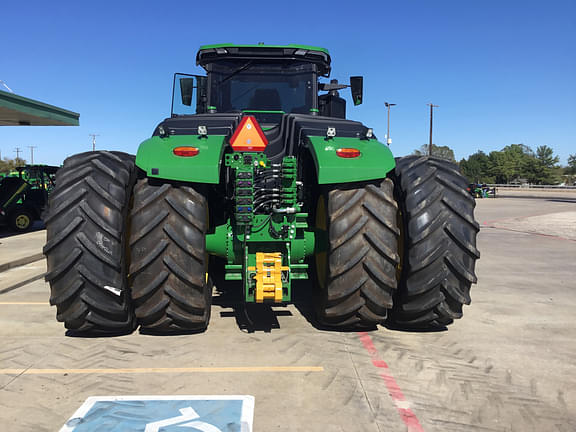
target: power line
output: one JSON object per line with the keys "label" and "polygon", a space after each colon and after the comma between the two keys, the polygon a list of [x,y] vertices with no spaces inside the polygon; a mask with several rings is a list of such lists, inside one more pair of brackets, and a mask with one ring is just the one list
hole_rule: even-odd
{"label": "power line", "polygon": [[20,160],[20,152],[22,152],[22,149],[18,147],[17,146],[14,150],[14,151],[16,154],[16,160]]}
{"label": "power line", "polygon": [[38,147],[36,146],[28,146],[26,147],[30,148],[31,156],[31,164],[34,164],[34,149]]}

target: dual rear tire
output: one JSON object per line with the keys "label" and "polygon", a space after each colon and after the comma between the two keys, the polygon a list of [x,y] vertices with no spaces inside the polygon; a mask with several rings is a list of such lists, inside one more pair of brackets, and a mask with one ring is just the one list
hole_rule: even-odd
{"label": "dual rear tire", "polygon": [[134,203],[131,213],[131,224],[130,247],[131,255],[130,278],[131,292],[137,320],[142,330],[151,333],[179,333],[205,330],[209,321],[212,296],[212,288],[207,277],[207,257],[205,249],[205,240],[208,210],[206,198],[199,190],[186,186],[177,186],[167,183],[154,184],[152,179],[142,178],[136,184],[134,191]]}
{"label": "dual rear tire", "polygon": [[[132,332],[138,325],[146,333],[198,332],[206,329],[210,316],[212,287],[207,275],[206,235],[208,208],[206,196],[201,189],[170,183],[157,183],[147,178],[136,179],[134,157],[125,153],[101,151],[80,154],[68,158],[57,174],[56,187],[51,196],[46,219],[47,241],[44,251],[48,266],[46,277],[51,286],[50,304],[57,306],[57,319],[73,332],[96,334],[114,334]],[[318,198],[315,225],[327,233],[327,250],[314,256],[318,287],[316,302],[317,317],[323,325],[340,328],[370,328],[387,321],[401,327],[412,328],[444,327],[462,316],[462,305],[470,303],[470,286],[477,281],[473,269],[479,256],[475,240],[479,229],[473,215],[475,201],[466,191],[466,181],[454,165],[438,158],[410,156],[398,159],[394,178],[324,188]]]}
{"label": "dual rear tire", "polygon": [[135,177],[134,157],[125,153],[100,151],[78,154],[66,159],[56,178],[56,187],[50,197],[45,222],[47,230],[47,242],[43,250],[46,257],[48,270],[45,277],[51,287],[50,304],[56,306],[58,321],[64,322],[66,328],[73,332],[96,334],[115,334],[132,332],[136,325],[133,314],[127,280],[127,261],[126,257],[128,204]]}
{"label": "dual rear tire", "polygon": [[324,325],[348,328],[367,328],[386,322],[391,326],[402,328],[434,329],[443,327],[462,317],[462,306],[470,303],[470,287],[476,280],[474,269],[479,253],[476,247],[476,238],[479,228],[473,213],[475,201],[466,191],[467,182],[455,165],[442,159],[431,157],[407,156],[396,160],[396,168],[393,179],[348,185],[344,188],[337,186],[325,190],[320,195],[316,213],[316,226],[327,231],[329,247],[327,251],[315,255],[319,289],[317,304],[317,319]]}
{"label": "dual rear tire", "polygon": [[316,227],[327,231],[328,245],[327,250],[316,255],[315,265],[319,290],[316,301],[317,317],[321,324],[332,327],[349,328],[361,328],[372,327],[385,321],[387,317],[387,311],[391,308],[396,287],[395,273],[399,258],[396,247],[399,231],[396,225],[397,206],[393,196],[393,182],[389,178],[381,181],[353,184],[326,188],[319,197],[316,212]]}
{"label": "dual rear tire", "polygon": [[199,331],[206,328],[210,314],[211,288],[206,279],[205,237],[207,208],[205,196],[192,188],[168,184],[154,185],[147,179],[136,180],[134,156],[118,152],[99,151],[79,154],[68,158],[57,174],[56,187],[51,195],[46,218],[47,240],[44,250],[47,260],[48,271],[45,278],[51,285],[50,303],[57,307],[57,317],[72,333],[89,334],[119,334],[132,332],[138,325],[143,331],[167,333]]}
{"label": "dual rear tire", "polygon": [[395,326],[406,328],[443,328],[462,316],[462,306],[470,304],[470,288],[477,280],[475,273],[475,263],[480,254],[476,246],[476,237],[480,227],[474,218],[475,199],[466,191],[467,181],[460,173],[457,166],[442,159],[433,157],[409,156],[397,159],[396,174],[396,196],[400,206],[402,234],[402,259],[399,289],[390,318]]}

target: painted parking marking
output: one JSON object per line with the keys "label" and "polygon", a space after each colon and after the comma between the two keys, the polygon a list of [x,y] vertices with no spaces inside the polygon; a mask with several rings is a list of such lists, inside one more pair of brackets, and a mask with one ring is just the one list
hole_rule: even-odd
{"label": "painted parking marking", "polygon": [[38,375],[61,374],[136,374],[159,373],[237,373],[264,372],[324,372],[323,366],[250,366],[248,367],[194,367],[172,368],[112,368],[90,369],[35,369],[31,368],[27,369],[0,369],[0,375]]}
{"label": "painted parking marking", "polygon": [[206,396],[196,395],[178,395],[176,396],[100,396],[88,398],[59,431],[62,432],[76,432],[113,431],[133,432],[183,432],[187,431],[216,432],[224,432],[229,431],[248,432],[252,431],[254,409],[254,397],[249,395],[224,395],[220,396],[210,395]]}

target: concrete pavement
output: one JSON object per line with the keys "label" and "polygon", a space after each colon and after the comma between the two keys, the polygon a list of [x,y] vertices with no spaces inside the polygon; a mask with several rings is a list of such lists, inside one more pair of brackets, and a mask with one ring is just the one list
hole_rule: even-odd
{"label": "concrete pavement", "polygon": [[[576,330],[572,313],[576,307],[576,242],[557,232],[553,236],[523,231],[522,219],[550,214],[570,220],[576,204],[549,200],[510,199],[478,200],[476,216],[482,227],[479,237],[478,285],[472,288],[472,305],[465,308],[464,318],[442,333],[403,332],[381,328],[368,334],[329,332],[317,329],[312,322],[308,284],[296,286],[297,304],[282,308],[250,308],[246,313],[240,305],[215,297],[209,331],[198,335],[159,337],[137,334],[112,338],[68,338],[48,302],[49,286],[40,280],[0,295],[0,418],[13,431],[56,431],[87,397],[96,395],[247,394],[256,396],[255,431],[475,431],[576,431]],[[519,224],[516,230],[501,227],[504,223]],[[555,230],[553,224],[542,229]]]}

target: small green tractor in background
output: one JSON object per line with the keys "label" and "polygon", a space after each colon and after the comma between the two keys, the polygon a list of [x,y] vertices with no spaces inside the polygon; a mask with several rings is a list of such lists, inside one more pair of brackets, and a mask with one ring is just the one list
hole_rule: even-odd
{"label": "small green tractor in background", "polygon": [[329,76],[331,59],[327,49],[298,45],[222,45],[201,46],[196,61],[207,72],[206,76],[175,74],[171,116],[156,126],[152,137],[141,144],[136,156],[114,151],[88,152],[69,157],[58,174],[57,186],[51,197],[47,219],[47,242],[44,249],[48,265],[46,280],[51,284],[51,304],[57,306],[57,319],[73,332],[100,334],[126,333],[138,327],[144,332],[159,334],[203,331],[209,324],[214,278],[236,281],[245,303],[286,304],[293,301],[293,281],[309,279],[318,323],[330,328],[367,329],[383,323],[412,328],[442,327],[462,316],[462,306],[469,303],[470,284],[475,283],[476,237],[479,227],[473,216],[474,200],[466,190],[467,182],[455,165],[433,157],[406,156],[395,160],[388,146],[378,141],[371,128],[346,118],[346,102],[338,92],[350,86],[354,105],[362,103],[362,77],[351,77],[349,85],[318,80]]}
{"label": "small green tractor in background", "polygon": [[0,225],[7,225],[14,231],[23,233],[30,230],[36,220],[40,220],[48,202],[49,195],[55,186],[55,177],[59,167],[44,165],[26,165],[16,168],[16,172],[10,173],[0,181]]}

